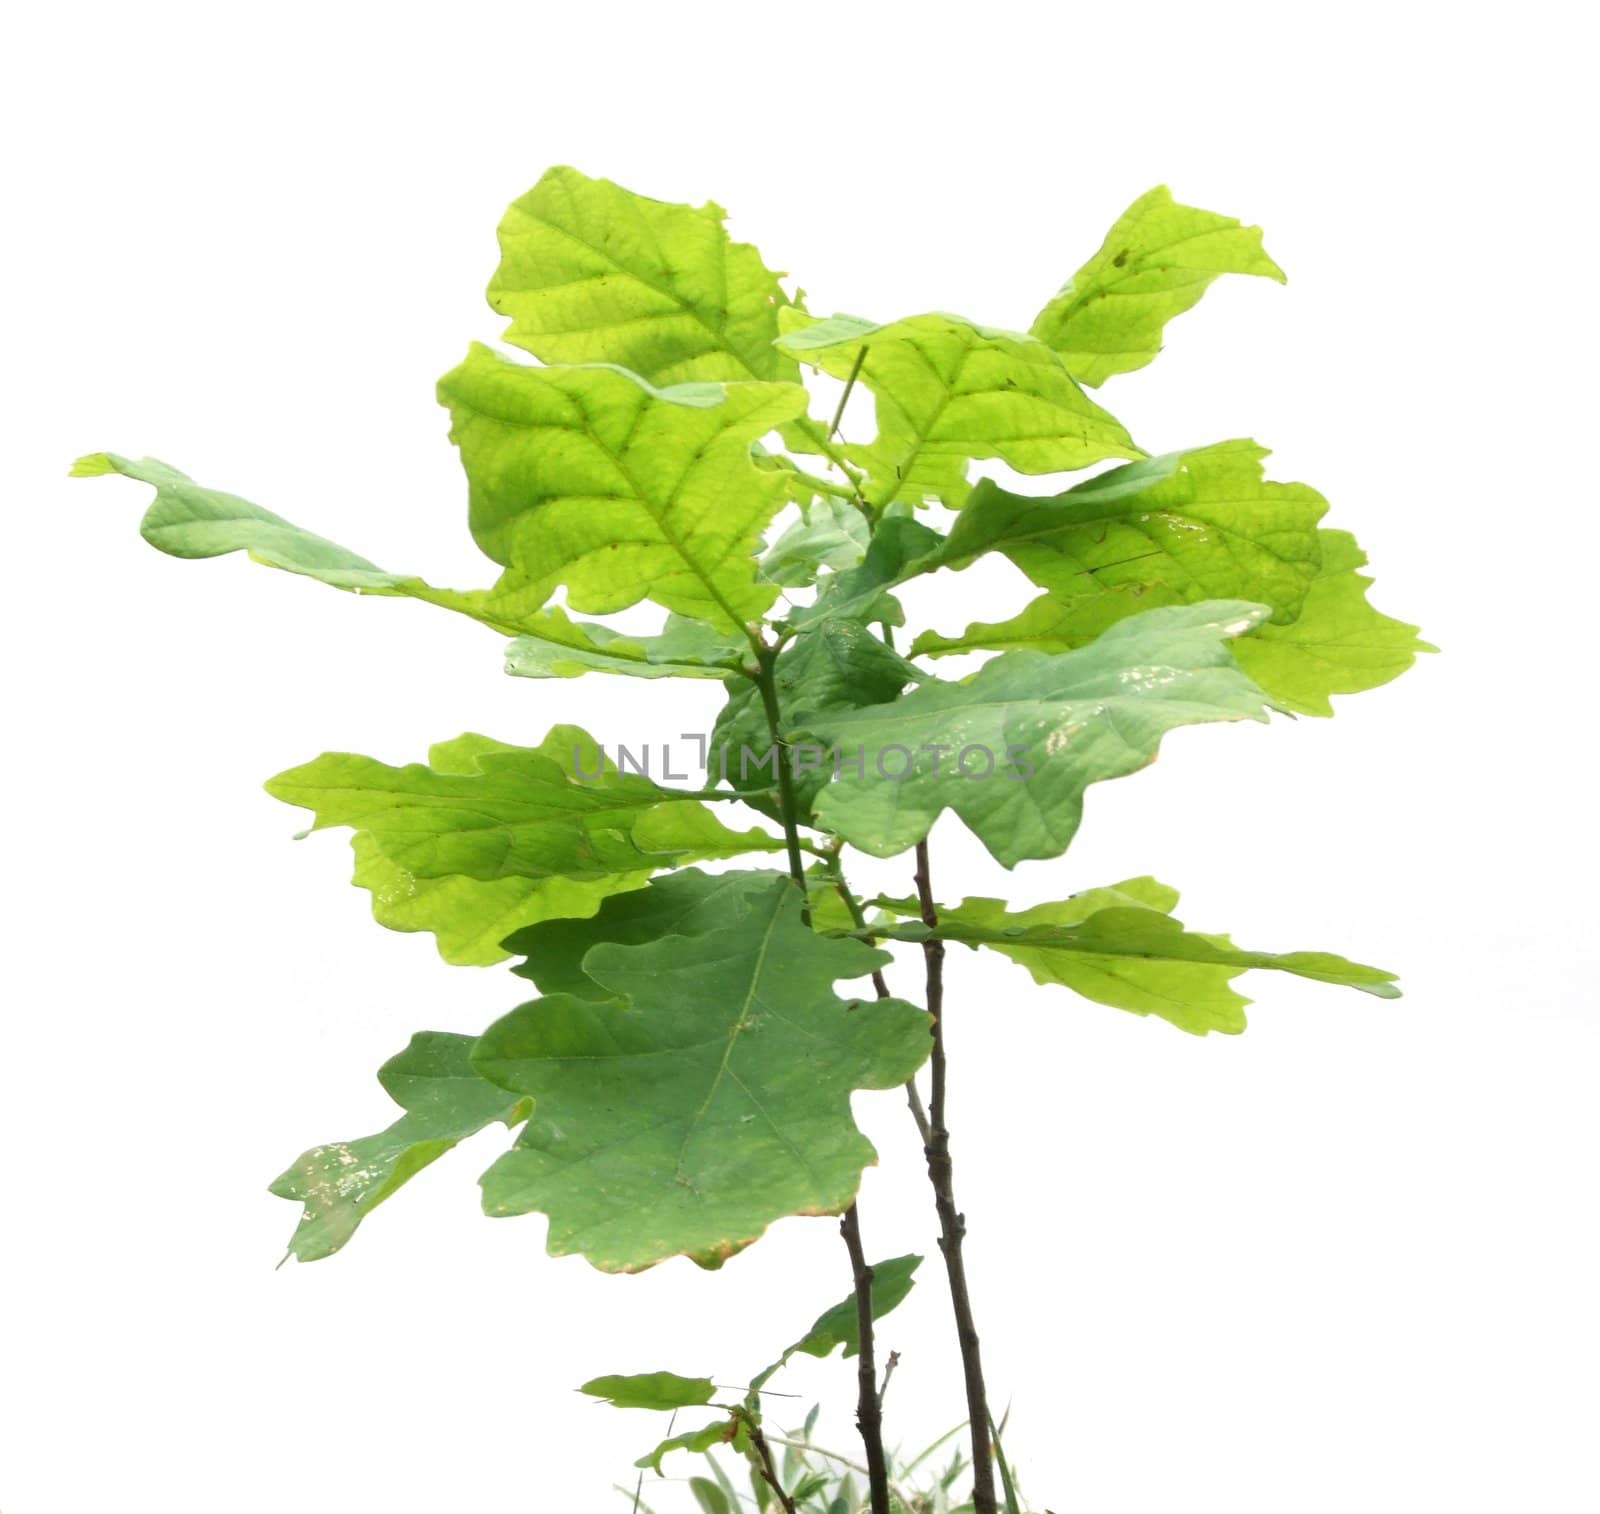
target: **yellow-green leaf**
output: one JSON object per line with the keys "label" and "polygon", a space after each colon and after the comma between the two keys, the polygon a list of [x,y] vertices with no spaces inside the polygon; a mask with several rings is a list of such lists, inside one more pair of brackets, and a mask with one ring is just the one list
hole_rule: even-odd
{"label": "yellow-green leaf", "polygon": [[1176,203],[1165,186],[1158,186],[1136,200],[1110,230],[1101,248],[1042,310],[1031,327],[1032,334],[1052,347],[1079,381],[1095,387],[1113,375],[1146,366],[1159,352],[1166,323],[1195,305],[1213,280],[1224,273],[1253,274],[1284,282],[1283,272],[1263,250],[1260,228],[1241,225],[1239,220]]}
{"label": "yellow-green leaf", "polygon": [[661,1372],[627,1375],[610,1375],[594,1378],[582,1385],[578,1391],[605,1400],[615,1407],[652,1409],[666,1411],[709,1404],[717,1388],[710,1378],[688,1378],[669,1372]]}
{"label": "yellow-green leaf", "polygon": [[609,366],[540,368],[518,364],[475,344],[464,362],[439,382],[468,480],[471,529],[484,552],[511,569],[498,590],[515,613],[540,606],[564,583],[570,607],[588,613],[617,612],[646,598],[730,632],[763,613],[777,593],[776,585],[759,581],[754,557],[764,528],[789,495],[784,475],[755,466],[749,449],[760,436],[804,411],[806,393],[799,385],[767,382],[686,384],[660,390],[633,374]]}
{"label": "yellow-green leaf", "polygon": [[804,363],[841,379],[856,378],[876,395],[877,439],[848,449],[849,458],[868,470],[867,499],[873,504],[933,498],[958,506],[967,493],[966,468],[970,459],[998,458],[1023,473],[1038,474],[1081,468],[1107,458],[1134,458],[1142,455],[1121,424],[1085,395],[1050,347],[1032,337],[986,328],[958,317],[927,313],[880,326],[848,316],[805,324],[796,315],[780,344]]}
{"label": "yellow-green leaf", "polygon": [[1041,587],[1089,621],[1097,616],[1082,600],[1113,593],[1125,611],[1228,597],[1269,605],[1275,621],[1288,622],[1298,611],[1322,563],[1317,524],[1328,508],[1322,496],[1305,484],[1268,481],[1262,464],[1269,452],[1253,441],[1241,439],[1133,463],[1109,471],[1060,494],[1044,497],[1015,494],[986,479],[977,485],[934,562],[963,568],[986,552],[1000,551]]}
{"label": "yellow-green leaf", "polygon": [[1353,537],[1344,531],[1320,530],[1323,563],[1296,618],[1287,625],[1266,624],[1234,645],[1234,655],[1248,674],[1283,707],[1306,715],[1329,716],[1334,712],[1328,696],[1361,692],[1387,683],[1411,667],[1417,654],[1437,650],[1419,637],[1417,627],[1385,615],[1370,604],[1366,596],[1372,580],[1358,571],[1368,559]]}
{"label": "yellow-green leaf", "polygon": [[[1325,952],[1262,953],[1236,947],[1226,935],[1192,933],[1170,916],[1179,894],[1150,877],[1141,877],[1075,895],[1066,900],[1012,912],[1001,899],[973,897],[954,907],[939,906],[935,934],[941,939],[996,951],[1027,968],[1037,983],[1064,986],[1093,1001],[1144,1015],[1155,1015],[1190,1033],[1243,1031],[1248,1000],[1232,989],[1230,981],[1248,969],[1270,969],[1353,988],[1384,999],[1398,997],[1394,974]],[[931,933],[919,918],[915,924],[877,929],[876,934],[887,939],[924,940]],[[922,909],[917,899],[879,899],[874,903],[897,914],[919,917]]]}
{"label": "yellow-green leaf", "polygon": [[507,210],[499,229],[501,261],[488,290],[491,307],[512,319],[505,338],[551,364],[615,363],[661,385],[703,380],[792,379],[796,365],[774,347],[778,310],[792,303],[753,246],[731,241],[723,225],[725,212],[714,204],[694,207],[655,200],[565,166],[552,168]]}

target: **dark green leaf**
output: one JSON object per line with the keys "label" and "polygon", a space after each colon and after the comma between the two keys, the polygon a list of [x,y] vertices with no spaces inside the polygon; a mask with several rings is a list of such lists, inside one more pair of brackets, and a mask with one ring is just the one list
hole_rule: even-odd
{"label": "dark green leaf", "polygon": [[[784,737],[805,726],[812,717],[836,711],[856,709],[891,701],[907,684],[923,677],[922,671],[890,648],[860,621],[828,616],[800,631],[775,661],[773,672]],[[728,679],[729,697],[712,730],[712,750],[718,757],[718,771],[734,789],[745,790],[764,772],[775,782],[776,768],[768,719],[758,687],[746,677]],[[834,775],[826,752],[801,746],[788,753],[802,822],[809,822],[813,797]],[[750,801],[771,817],[780,818],[777,799]]]}
{"label": "dark green leaf", "polygon": [[[942,810],[952,808],[1002,863],[1057,856],[1077,831],[1087,785],[1135,771],[1154,758],[1163,734],[1178,726],[1212,721],[1266,718],[1267,698],[1238,670],[1225,643],[1266,617],[1263,607],[1223,601],[1155,610],[1118,622],[1088,647],[1053,657],[1027,650],[1007,653],[986,664],[969,682],[956,684],[929,679],[891,704],[818,716],[809,731],[840,750],[841,775],[822,789],[814,804],[817,821],[874,856],[891,856],[924,838]],[[860,774],[842,764],[860,759]]]}
{"label": "dark green leaf", "polygon": [[929,1049],[924,1014],[899,1000],[842,1002],[831,990],[833,979],[859,977],[887,960],[886,954],[817,935],[802,922],[800,893],[785,879],[777,879],[730,925],[695,936],[672,935],[643,945],[596,944],[581,959],[584,973],[615,999],[606,1003],[562,993],[524,1005],[490,1027],[478,1043],[475,1066],[493,1082],[540,1100],[538,1120],[483,1178],[485,1209],[494,1216],[538,1210],[549,1215],[551,1254],[581,1253],[604,1271],[636,1271],[680,1252],[713,1267],[758,1237],[770,1222],[787,1214],[832,1214],[847,1206],[874,1151],[850,1118],[850,1094],[854,1089],[895,1087],[912,1074]]}
{"label": "dark green leaf", "polygon": [[[823,1358],[842,1345],[845,1358],[858,1355],[860,1342],[856,1297],[852,1294],[821,1314],[803,1337],[785,1349],[779,1359],[756,1376],[750,1384],[752,1390],[760,1389],[795,1353]],[[876,1321],[900,1306],[911,1290],[915,1273],[924,1259],[918,1255],[907,1255],[874,1264],[871,1295],[872,1315]]]}
{"label": "dark green leaf", "polygon": [[527,959],[512,970],[535,983],[543,995],[568,995],[604,1003],[614,995],[587,976],[581,964],[590,949],[602,943],[641,945],[663,937],[701,935],[743,917],[757,897],[768,894],[783,875],[771,870],[741,870],[712,876],[690,866],[654,879],[645,887],[610,896],[589,919],[552,919],[519,931],[504,942],[507,949]]}

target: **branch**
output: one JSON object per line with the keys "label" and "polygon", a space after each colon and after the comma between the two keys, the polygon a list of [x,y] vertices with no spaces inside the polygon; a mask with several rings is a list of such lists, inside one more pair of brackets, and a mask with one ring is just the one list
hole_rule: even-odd
{"label": "branch", "polygon": [[[943,1032],[943,976],[944,944],[932,935],[923,944],[926,970],[927,1008],[932,1019],[931,1094],[926,1119],[925,1155],[941,1230],[939,1244],[946,1266],[964,1373],[972,1452],[974,1514],[998,1514],[987,1402],[977,1329],[974,1321],[962,1250],[966,1226],[955,1202],[946,1105],[947,1063]],[[936,931],[938,916],[933,894],[926,839],[916,845],[916,886],[923,923]]]}
{"label": "branch", "polygon": [[858,1332],[858,1390],[857,1425],[864,1445],[868,1472],[871,1514],[890,1514],[887,1462],[882,1435],[881,1398],[877,1382],[872,1301],[873,1271],[865,1260],[856,1205],[852,1204],[841,1219],[840,1229],[849,1252],[855,1283],[855,1295]]}
{"label": "branch", "polygon": [[900,1362],[899,1351],[891,1350],[885,1366],[882,1383],[879,1392],[880,1407],[887,1394],[888,1387],[894,1373]]}
{"label": "branch", "polygon": [[[808,898],[798,825],[798,807],[788,746],[782,735],[782,720],[775,680],[776,649],[760,642],[757,652],[757,682],[776,760],[779,799],[791,877],[801,892],[803,902]],[[809,924],[809,904],[802,910]]]}
{"label": "branch", "polygon": [[[835,886],[857,926],[862,939],[872,945],[874,940],[862,906],[843,878],[836,852],[824,860],[829,862]],[[925,1149],[931,1139],[931,1130],[914,1076],[904,1084],[909,1108],[916,1123]],[[870,977],[879,999],[891,997],[890,991],[881,970],[874,970]]]}
{"label": "branch", "polygon": [[837,437],[844,412],[867,355],[867,347],[864,343],[858,350],[851,370],[835,410],[827,435],[829,442]]}
{"label": "branch", "polygon": [[793,1498],[782,1486],[767,1438],[759,1425],[752,1419],[746,1417],[745,1422],[752,1444],[758,1455],[760,1474],[773,1490],[786,1514],[797,1514],[797,1507]]}
{"label": "branch", "polygon": [[[857,1207],[852,1201],[839,1225],[851,1259],[858,1326],[860,1369],[857,1421],[870,1470],[871,1514],[890,1514],[886,1459],[882,1437],[881,1404],[876,1381],[871,1290],[873,1274],[864,1257]],[[787,747],[781,735],[782,723],[774,673],[776,650],[763,644],[758,653],[758,683],[771,739],[777,755],[780,805],[792,879],[801,892],[804,918],[811,923],[807,888],[798,835],[798,809]],[[794,1514],[794,1503],[779,1487],[765,1440],[753,1425],[751,1431],[762,1457],[766,1480],[771,1484],[789,1514]],[[888,995],[879,974],[880,997]],[[837,855],[833,862],[837,878]]]}
{"label": "branch", "polygon": [[794,423],[795,429],[815,443],[820,453],[849,480],[857,502],[865,511],[866,507],[862,492],[863,475],[846,460],[840,447],[835,444],[830,432],[825,431],[820,423],[805,415]]}

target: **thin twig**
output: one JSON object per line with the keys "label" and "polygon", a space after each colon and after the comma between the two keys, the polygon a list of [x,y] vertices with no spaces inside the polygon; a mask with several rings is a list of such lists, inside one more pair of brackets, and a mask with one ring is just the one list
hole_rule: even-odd
{"label": "thin twig", "polygon": [[[860,931],[864,933],[870,932],[864,909],[843,878],[836,852],[830,862],[835,887]],[[913,1077],[904,1084],[909,1106],[925,1147],[929,1144],[931,1132],[919,1090]],[[881,999],[891,997],[891,992],[881,970],[875,969],[870,976],[877,995]]]}
{"label": "thin twig", "polygon": [[[861,932],[868,932],[869,928],[864,911],[859,901],[848,886],[839,869],[837,853],[833,853],[829,863],[835,888]],[[871,978],[877,997],[881,999],[892,997],[881,969],[873,969]]]}
{"label": "thin twig", "polygon": [[827,440],[832,441],[837,435],[845,409],[867,354],[867,347],[864,343],[858,350],[851,370],[839,400],[827,434]]}
{"label": "thin twig", "polygon": [[[923,944],[926,971],[927,1007],[932,1022],[931,1093],[927,1113],[928,1135],[924,1149],[941,1231],[939,1246],[945,1262],[964,1373],[972,1451],[974,1514],[998,1514],[987,1402],[978,1335],[974,1320],[962,1251],[966,1220],[956,1207],[947,1118],[947,1062],[943,1031],[943,942],[931,935]],[[923,923],[933,932],[939,924],[933,893],[926,839],[916,845],[916,887]]]}
{"label": "thin twig", "polygon": [[858,1337],[858,1389],[857,1426],[863,1442],[868,1470],[871,1514],[890,1514],[887,1460],[883,1443],[881,1401],[877,1381],[872,1300],[873,1269],[866,1262],[856,1205],[852,1203],[841,1219],[840,1229],[849,1252],[854,1279]]}
{"label": "thin twig", "polygon": [[885,1399],[891,1379],[900,1361],[899,1351],[891,1350],[885,1366],[882,1383],[878,1393],[880,1408]]}
{"label": "thin twig", "polygon": [[908,1106],[918,1129],[925,1151],[931,1142],[932,1130],[917,1084],[913,1078],[904,1085],[907,1096]]}
{"label": "thin twig", "polygon": [[757,1423],[747,1418],[745,1422],[752,1444],[759,1457],[761,1475],[773,1490],[786,1514],[797,1514],[797,1507],[793,1498],[781,1483],[766,1435]]}

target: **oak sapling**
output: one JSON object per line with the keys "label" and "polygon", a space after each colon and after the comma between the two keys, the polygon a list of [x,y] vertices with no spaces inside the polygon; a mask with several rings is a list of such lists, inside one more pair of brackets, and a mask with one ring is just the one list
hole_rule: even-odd
{"label": "oak sapling", "polygon": [[[582,1391],[673,1416],[627,1494],[643,1508],[643,1474],[679,1451],[708,1456],[713,1477],[693,1480],[702,1509],[1020,1509],[984,1371],[954,1163],[942,965],[952,944],[1009,958],[1042,983],[1197,1034],[1243,1030],[1242,971],[1268,968],[1391,998],[1394,975],[1322,951],[1260,952],[1178,922],[1174,889],[1139,876],[1017,911],[1000,898],[942,896],[927,838],[947,810],[1005,867],[1068,850],[1090,785],[1134,772],[1177,725],[1332,713],[1330,699],[1394,679],[1426,644],[1366,601],[1365,556],[1311,487],[1267,479],[1264,448],[1244,438],[1152,456],[1089,391],[1154,359],[1169,324],[1225,272],[1282,279],[1253,226],[1177,203],[1164,188],[1141,196],[1023,334],[936,312],[873,321],[811,314],[752,247],[729,239],[720,208],[666,204],[558,167],[506,212],[489,299],[521,357],[475,343],[438,385],[467,480],[469,528],[498,575],[464,591],[394,572],[162,463],[101,453],[79,459],[78,475],[119,473],[155,487],[142,534],[179,558],[234,553],[350,591],[420,600],[477,620],[503,638],[511,675],[676,678],[722,702],[708,746],[741,754],[684,786],[618,763],[589,732],[558,725],[535,747],[463,734],[405,766],[329,752],[270,780],[270,793],[354,834],[355,874],[384,926],[433,933],[446,961],[479,967],[514,958],[505,1013],[476,1036],[422,1030],[378,1074],[402,1114],[379,1134],[311,1147],[272,1186],[302,1208],[289,1250],[303,1262],[329,1257],[410,1177],[458,1143],[498,1126],[512,1135],[480,1180],[489,1215],[544,1214],[548,1250],[628,1273],[677,1256],[720,1267],[787,1215],[827,1216],[840,1230],[840,1300],[805,1332],[775,1320],[769,1361],[604,1374]],[[962,1371],[966,1450],[932,1485],[889,1452],[874,1322],[904,1299],[921,1257],[870,1262],[870,1219],[855,1203],[873,1149],[852,1118],[853,1096],[893,1089],[924,1152]],[[770,1421],[766,1385],[795,1354],[855,1356],[859,1461]],[[1004,622],[907,630],[898,588],[996,554],[1007,557],[1039,591]],[[862,896],[845,870],[849,851],[910,860],[906,896]],[[885,942],[920,947],[922,992],[898,997]],[[656,633],[626,634],[602,619],[647,600],[663,613]],[[1022,494],[981,474],[986,461],[1026,476],[1084,475]],[[815,408],[805,380],[820,373],[844,385],[837,404]],[[941,678],[938,658],[987,653],[975,676]],[[749,1493],[728,1481],[718,1450],[748,1461]],[[843,423],[854,394],[871,396],[874,421]]]}

